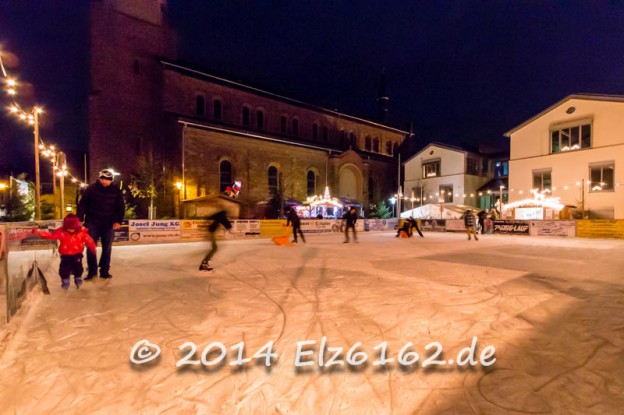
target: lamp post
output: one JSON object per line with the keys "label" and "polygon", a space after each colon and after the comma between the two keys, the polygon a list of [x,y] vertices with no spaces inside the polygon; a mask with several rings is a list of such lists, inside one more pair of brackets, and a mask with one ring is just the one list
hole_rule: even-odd
{"label": "lamp post", "polygon": [[397,199],[394,196],[389,199],[389,200],[392,206],[393,210],[393,218],[395,215],[395,204]]}
{"label": "lamp post", "polygon": [[181,220],[182,216],[182,190],[184,186],[182,182],[178,182],[177,181],[176,186],[178,190],[178,216]]}
{"label": "lamp post", "polygon": [[502,216],[503,208],[503,189],[506,187],[502,185],[500,186],[499,187],[499,212]]}

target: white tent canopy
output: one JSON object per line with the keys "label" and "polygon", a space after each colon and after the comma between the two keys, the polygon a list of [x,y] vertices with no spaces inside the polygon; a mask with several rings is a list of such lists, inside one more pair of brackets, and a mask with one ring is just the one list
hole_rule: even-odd
{"label": "white tent canopy", "polygon": [[428,218],[439,219],[459,219],[468,208],[478,212],[478,208],[472,206],[449,204],[428,204],[413,209],[405,211],[400,214],[400,218],[408,218],[410,217],[428,219]]}

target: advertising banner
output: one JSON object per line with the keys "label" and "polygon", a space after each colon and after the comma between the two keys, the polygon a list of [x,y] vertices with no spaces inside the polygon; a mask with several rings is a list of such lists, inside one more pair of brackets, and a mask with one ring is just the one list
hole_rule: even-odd
{"label": "advertising banner", "polygon": [[540,207],[532,207],[528,208],[515,208],[515,218],[518,220],[540,220],[544,219],[544,208]]}
{"label": "advertising banner", "polygon": [[529,235],[530,222],[526,221],[510,220],[494,220],[494,233],[497,234],[525,235]]}
{"label": "advertising banner", "polygon": [[398,225],[398,219],[394,218],[388,219],[365,219],[362,221],[364,226],[364,231],[390,231],[395,230]]}
{"label": "advertising banner", "polygon": [[208,239],[209,233],[208,228],[211,222],[207,220],[181,220],[181,226],[180,224],[181,234],[181,239],[186,240],[201,240]]}
{"label": "advertising banner", "polygon": [[446,220],[444,219],[421,219],[421,230],[424,231],[429,231],[444,232],[446,227]]}
{"label": "advertising banner", "polygon": [[445,223],[445,230],[448,231],[465,232],[466,230],[465,226],[464,221],[463,219],[447,219]]}
{"label": "advertising banner", "polygon": [[181,239],[180,220],[129,220],[129,237],[130,241],[139,241],[143,242],[156,241],[160,242],[169,241],[177,241]]}
{"label": "advertising banner", "polygon": [[114,237],[113,241],[116,242],[125,242],[129,241],[129,229],[128,220],[123,220],[121,224],[121,228],[114,231]]}
{"label": "advertising banner", "polygon": [[555,221],[531,221],[530,234],[532,236],[547,236],[570,237],[576,237],[576,225],[575,221],[568,221],[559,220]]}
{"label": "advertising banner", "polygon": [[0,331],[8,319],[7,311],[8,309],[7,298],[8,276],[7,262],[8,250],[7,244],[8,242],[6,226],[4,224],[0,224]]}
{"label": "advertising banner", "polygon": [[312,219],[310,220],[301,220],[302,232],[307,233],[322,233],[339,232],[341,228],[341,220]]}
{"label": "advertising banner", "polygon": [[225,233],[225,239],[238,239],[254,237],[259,237],[261,232],[260,227],[260,220],[236,220],[232,222],[232,229],[228,232]]}
{"label": "advertising banner", "polygon": [[577,223],[577,237],[594,238],[617,238],[624,239],[624,220],[579,220]]}
{"label": "advertising banner", "polygon": [[260,237],[269,237],[271,238],[275,236],[280,236],[285,234],[286,230],[286,220],[281,220],[278,219],[274,220],[260,220]]}

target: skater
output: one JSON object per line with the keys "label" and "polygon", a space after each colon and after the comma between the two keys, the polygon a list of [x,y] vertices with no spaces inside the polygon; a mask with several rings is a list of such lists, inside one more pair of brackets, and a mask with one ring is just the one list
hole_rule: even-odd
{"label": "skater", "polygon": [[478,223],[480,227],[481,233],[481,234],[485,234],[485,221],[488,215],[488,209],[484,209],[477,214],[478,219]]}
{"label": "skater", "polygon": [[411,216],[409,220],[412,224],[410,229],[410,233],[413,234],[413,229],[417,229],[416,230],[422,239],[424,236],[420,229],[419,224],[419,220],[417,220],[412,217]]}
{"label": "skater", "polygon": [[79,219],[75,214],[68,214],[63,221],[63,226],[50,233],[45,231],[39,231],[34,227],[32,233],[49,240],[60,240],[59,252],[61,257],[59,272],[61,279],[63,289],[66,290],[70,287],[70,276],[74,274],[74,282],[78,290],[82,284],[83,265],[82,262],[85,245],[88,247],[90,253],[95,255],[96,251],[96,245],[92,238],[90,237],[86,228],[81,227]]}
{"label": "skater", "polygon": [[473,213],[472,209],[468,209],[462,216],[463,216],[464,222],[468,236],[468,240],[471,240],[471,235],[474,235],[475,240],[478,241],[478,240],[475,228],[475,217]]}
{"label": "skater", "polygon": [[352,229],[354,242],[357,242],[357,238],[355,226],[357,219],[357,215],[355,207],[351,207],[350,209],[343,217],[346,223],[345,230],[345,239],[344,243],[349,243],[349,229]]}
{"label": "skater", "polygon": [[[77,216],[84,224],[95,243],[101,238],[102,251],[99,263],[100,278],[113,278],[109,271],[111,258],[112,244],[115,230],[119,229],[125,213],[125,208],[122,191],[119,187],[112,185],[114,177],[113,172],[109,170],[101,170],[98,181],[88,187],[79,202]],[[85,280],[91,280],[97,276],[98,263],[96,253],[87,252],[88,273]]]}
{"label": "skater", "polygon": [[299,217],[295,209],[291,207],[287,207],[287,221],[286,226],[289,227],[292,223],[293,235],[293,243],[298,243],[297,238],[297,232],[298,232],[302,240],[305,244],[306,241],[301,229],[301,222]]}
{"label": "skater", "polygon": [[231,223],[230,223],[224,210],[220,210],[220,211],[211,216],[209,219],[213,221],[208,228],[210,236],[210,240],[212,245],[210,251],[206,254],[199,267],[199,271],[212,271],[213,269],[209,262],[214,255],[218,249],[216,241],[215,233],[220,224],[229,231],[232,227]]}

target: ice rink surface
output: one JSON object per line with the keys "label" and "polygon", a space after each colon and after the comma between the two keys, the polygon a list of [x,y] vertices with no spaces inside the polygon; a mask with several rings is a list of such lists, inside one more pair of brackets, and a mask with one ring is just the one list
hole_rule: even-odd
{"label": "ice rink surface", "polygon": [[[203,243],[113,247],[112,280],[88,283],[79,291],[62,292],[57,274],[46,272],[52,295],[34,294],[23,311],[20,327],[9,339],[0,358],[0,407],[2,414],[499,414],[621,414],[624,407],[624,241],[485,236],[478,242],[466,240],[465,234],[425,234],[425,238],[403,239],[388,233],[365,233],[358,244],[343,244],[339,235],[308,235],[308,244],[282,248],[265,239],[221,242],[213,273],[203,274],[195,271],[208,245]],[[326,335],[327,347],[345,347],[342,357],[358,341],[368,356],[368,365],[318,367],[319,348],[306,358],[315,365],[296,369],[295,354],[298,340],[320,340]],[[217,367],[189,366],[178,369],[179,346],[188,341],[198,344],[197,360],[210,342],[222,342],[228,349],[226,364]],[[449,362],[477,336],[476,357],[489,345],[495,346],[495,365],[459,367]],[[267,370],[260,358],[240,368],[231,365],[236,353],[228,348],[243,341],[247,358],[271,340],[279,359]],[[161,347],[160,357],[146,365],[131,364],[129,357],[133,345],[144,338]],[[397,363],[399,351],[410,341],[421,358],[409,369]],[[443,345],[442,365],[421,366],[432,355],[423,348],[434,341]],[[372,364],[378,357],[373,347],[387,341],[387,357],[395,359],[384,370]],[[205,357],[216,360],[218,352]]]}

